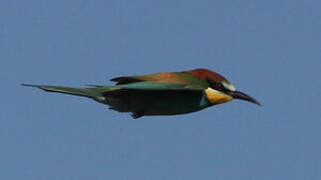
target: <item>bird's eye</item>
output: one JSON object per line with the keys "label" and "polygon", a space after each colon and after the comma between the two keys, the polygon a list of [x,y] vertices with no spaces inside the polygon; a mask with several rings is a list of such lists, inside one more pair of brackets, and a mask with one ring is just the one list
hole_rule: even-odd
{"label": "bird's eye", "polygon": [[220,83],[209,80],[209,83],[210,87],[216,90],[220,91],[224,91],[225,90],[224,86]]}
{"label": "bird's eye", "polygon": [[223,91],[224,89],[223,85],[220,83],[216,83],[216,89],[220,91]]}

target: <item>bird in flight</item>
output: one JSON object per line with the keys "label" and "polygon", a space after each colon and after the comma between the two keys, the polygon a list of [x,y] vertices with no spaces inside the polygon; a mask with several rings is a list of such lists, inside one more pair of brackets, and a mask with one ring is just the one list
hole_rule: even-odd
{"label": "bird in flight", "polygon": [[62,93],[90,98],[100,103],[108,105],[110,109],[120,112],[131,112],[134,119],[144,116],[155,115],[174,115],[195,112],[211,106],[228,102],[234,99],[239,99],[248,101],[260,105],[257,100],[241,92],[236,90],[234,86],[225,78],[221,75],[208,69],[196,69],[192,70],[177,72],[163,72],[151,74],[131,76],[123,76],[109,79],[117,84],[111,86],[91,85],[87,88],[78,88],[61,86],[22,84],[24,86],[29,86],[39,88],[48,92]]}

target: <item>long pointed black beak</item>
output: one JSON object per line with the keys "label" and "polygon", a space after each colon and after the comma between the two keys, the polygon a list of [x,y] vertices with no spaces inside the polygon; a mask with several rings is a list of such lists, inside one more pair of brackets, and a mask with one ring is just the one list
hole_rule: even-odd
{"label": "long pointed black beak", "polygon": [[231,91],[230,94],[233,98],[238,99],[240,99],[254,103],[258,105],[261,105],[257,100],[244,93],[237,91]]}

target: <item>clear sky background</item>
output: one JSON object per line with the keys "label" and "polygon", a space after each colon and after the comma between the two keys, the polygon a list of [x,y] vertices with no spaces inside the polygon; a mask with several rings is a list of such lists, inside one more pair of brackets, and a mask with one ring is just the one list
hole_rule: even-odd
{"label": "clear sky background", "polygon": [[[1,0],[0,5],[0,73],[1,87],[0,120],[0,180],[22,179],[71,180],[103,179],[120,180],[162,180],[166,179],[193,180],[197,179],[238,180],[284,180],[321,179],[321,144],[320,140],[321,118],[321,19],[321,0],[280,0],[268,1],[246,0],[220,1],[200,0],[90,0],[45,1],[37,0]],[[239,89],[260,100],[262,107],[243,101],[235,101],[187,115],[160,117],[144,117],[133,121],[130,116],[109,110],[105,106],[84,98],[46,93],[39,90],[20,86],[21,83],[28,83],[79,86],[87,84],[113,84],[107,80],[115,76],[186,70],[200,67],[205,67],[221,73]]]}

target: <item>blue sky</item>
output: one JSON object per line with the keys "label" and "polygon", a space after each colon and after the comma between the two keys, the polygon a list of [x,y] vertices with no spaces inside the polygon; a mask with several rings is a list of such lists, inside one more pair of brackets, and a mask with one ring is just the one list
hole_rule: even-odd
{"label": "blue sky", "polygon": [[[124,180],[128,179],[147,180],[180,179],[258,179],[262,180],[307,179],[321,179],[321,146],[320,139],[321,113],[320,108],[321,68],[321,1],[315,0],[246,1],[138,0],[47,1],[33,0],[27,1],[5,0],[0,2],[0,78],[1,82],[0,127],[0,179],[27,179],[68,180],[103,179]],[[21,83],[33,83],[78,86],[86,84],[111,84],[108,79],[116,76],[191,69],[205,67],[223,74],[239,89],[260,100],[262,107],[242,101],[236,101],[187,115],[160,117],[144,117],[138,120],[132,120],[129,115],[108,110],[106,106],[87,99],[59,94],[50,94],[34,89],[20,86]]]}

